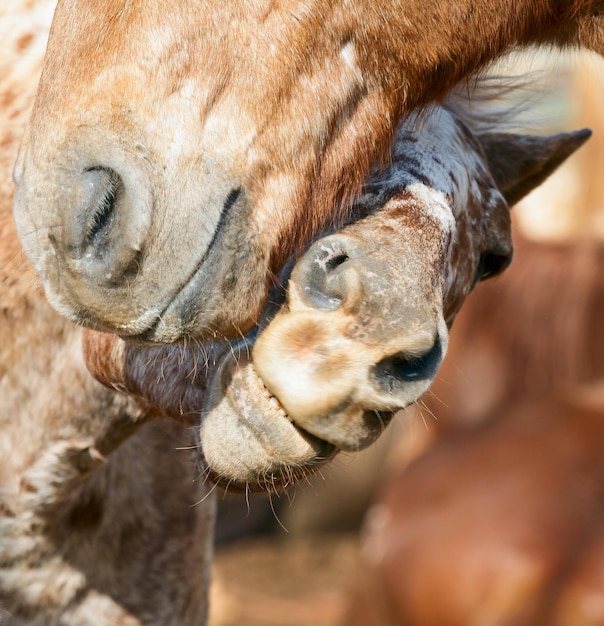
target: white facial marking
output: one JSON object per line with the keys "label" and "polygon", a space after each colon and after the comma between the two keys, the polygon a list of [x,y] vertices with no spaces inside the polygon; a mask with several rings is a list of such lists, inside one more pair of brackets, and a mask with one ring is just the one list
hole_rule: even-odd
{"label": "white facial marking", "polygon": [[417,200],[422,205],[425,215],[438,224],[443,232],[454,232],[456,227],[456,220],[449,202],[448,203],[444,193],[420,183],[412,183],[407,189]]}
{"label": "white facial marking", "polygon": [[417,164],[417,169],[428,186],[443,193],[448,198],[446,203],[453,207],[455,214],[465,210],[471,197],[475,197],[481,193],[476,176],[485,169],[481,156],[472,147],[461,131],[458,122],[454,116],[444,108],[434,110],[428,118],[411,116],[409,120],[397,130],[394,142],[394,155],[397,159],[392,172],[393,177],[409,177],[409,163]]}
{"label": "white facial marking", "polygon": [[342,48],[340,52],[340,56],[344,61],[346,65],[353,69],[357,69],[357,59],[356,50],[354,44],[349,40]]}

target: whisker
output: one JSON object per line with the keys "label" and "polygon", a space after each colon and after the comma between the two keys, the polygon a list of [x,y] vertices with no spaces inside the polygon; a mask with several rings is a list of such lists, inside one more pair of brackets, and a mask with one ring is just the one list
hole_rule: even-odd
{"label": "whisker", "polygon": [[249,485],[250,484],[246,482],[245,487],[245,499],[247,510],[247,516],[249,516],[251,511],[250,496],[251,491]]}
{"label": "whisker", "polygon": [[207,500],[207,498],[211,496],[218,486],[219,485],[215,482],[208,492],[204,495],[205,496],[192,505],[189,506],[192,508],[200,505]]}
{"label": "whisker", "polygon": [[380,412],[376,410],[374,410],[374,414],[377,416],[382,429],[383,430],[385,430],[386,426],[386,425],[383,420],[382,416]]}
{"label": "whisker", "polygon": [[438,402],[445,408],[449,408],[448,404],[446,403],[430,389],[429,389],[427,393],[429,396]]}
{"label": "whisker", "polygon": [[420,408],[420,414],[422,408],[426,410],[431,416],[435,421],[438,421],[438,417],[429,407],[425,402],[424,400],[420,398],[416,403]]}
{"label": "whisker", "polygon": [[281,521],[278,516],[275,509],[273,501],[273,493],[269,491],[269,501],[271,509],[272,512],[275,519],[284,532],[289,534],[289,531]]}

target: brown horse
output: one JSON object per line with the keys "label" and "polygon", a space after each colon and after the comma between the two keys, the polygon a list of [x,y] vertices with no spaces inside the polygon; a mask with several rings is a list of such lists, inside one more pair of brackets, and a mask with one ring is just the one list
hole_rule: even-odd
{"label": "brown horse", "polygon": [[[199,624],[205,614],[213,504],[192,466],[186,448],[205,393],[206,367],[220,358],[201,438],[225,481],[263,480],[266,487],[288,478],[288,463],[294,466],[291,476],[335,450],[334,444],[293,428],[278,408],[258,415],[238,413],[246,387],[236,385],[238,372],[250,372],[249,363],[232,361],[229,345],[209,344],[198,350],[177,345],[154,349],[129,347],[122,363],[123,347],[107,336],[90,335],[88,345],[91,366],[102,357],[119,366],[122,385],[145,397],[144,405],[95,383],[87,373],[80,349],[81,332],[50,310],[28,262],[23,257],[10,216],[11,189],[3,186],[0,209],[0,394],[0,608],[22,624]],[[266,328],[262,353],[272,359],[275,335],[308,333],[309,301],[315,305],[318,323],[328,315],[352,332],[346,320],[357,320],[357,331],[339,338],[346,350],[363,347],[362,373],[375,369],[377,400],[405,402],[425,387],[446,346],[446,326],[476,277],[506,265],[510,249],[507,208],[487,170],[485,156],[467,127],[448,110],[436,110],[419,126],[400,131],[392,165],[372,178],[354,211],[372,215],[311,249],[293,272],[287,308]],[[3,41],[13,54],[3,65],[2,169],[7,174],[33,90],[45,28],[28,12],[25,19],[7,21]],[[503,191],[513,199],[531,161],[545,176],[556,163],[585,140],[585,133],[546,140],[491,135],[482,139],[484,146],[506,143],[528,155],[519,172],[499,177],[495,150],[491,166]],[[407,330],[369,323],[382,304],[427,327],[424,346]],[[364,446],[383,426],[375,420],[364,428],[362,415],[350,415]],[[426,246],[421,255],[427,265],[403,272],[397,269],[400,256],[412,267],[412,244]],[[388,294],[369,269],[404,288],[414,279],[419,288]],[[157,408],[164,414],[177,415],[184,426],[170,425],[150,419]],[[215,402],[223,380],[230,394],[226,401],[230,421],[223,425],[225,402]],[[410,291],[418,301],[429,299],[431,316],[405,299]],[[321,245],[347,254],[326,259]],[[113,372],[106,362],[95,370],[106,377]],[[464,246],[463,262],[456,263],[454,252]],[[315,259],[329,272],[312,272]],[[343,425],[337,421],[330,430],[337,436]],[[308,294],[294,285],[314,286]],[[48,8],[41,1],[34,16]],[[409,242],[396,232],[414,234]],[[384,358],[375,350],[384,343]],[[366,308],[357,300],[362,290]],[[366,401],[366,396],[350,398],[355,402]],[[207,444],[208,437],[221,445]]]}
{"label": "brown horse", "polygon": [[448,329],[467,295],[479,280],[497,273],[507,266],[512,251],[508,205],[532,189],[588,137],[584,131],[541,138],[488,132],[475,134],[458,114],[445,107],[433,107],[419,118],[412,117],[396,129],[389,166],[373,169],[350,213],[353,222],[337,233],[318,239],[295,264],[289,280],[286,299],[276,293],[258,331],[238,342],[152,348],[125,346],[115,337],[90,334],[87,349],[88,363],[99,379],[142,396],[165,415],[194,414],[201,410],[200,447],[214,479],[230,485],[275,488],[296,480],[339,450],[360,450],[377,438],[395,411],[414,402],[429,388],[447,349]]}
{"label": "brown horse", "polygon": [[602,0],[436,0],[336,1],[256,0],[169,2],[165,0],[100,0],[94,4],[59,0],[36,103],[15,171],[17,222],[24,246],[42,277],[49,300],[64,316],[92,327],[147,341],[167,342],[190,336],[208,338],[213,330],[234,337],[257,323],[268,294],[271,278],[296,246],[305,244],[337,214],[344,214],[368,169],[378,156],[385,157],[397,122],[416,107],[443,97],[455,84],[515,44],[548,43],[564,46],[581,45],[601,53],[604,48]]}
{"label": "brown horse", "polygon": [[[208,345],[198,351],[175,346],[159,348],[157,361],[149,348],[128,348],[124,386],[134,385],[146,405],[99,386],[88,376],[80,351],[81,331],[60,318],[48,307],[28,262],[23,258],[10,217],[11,190],[6,186],[2,192],[0,265],[2,325],[0,329],[1,450],[0,539],[0,606],[22,624],[184,624],[200,622],[204,615],[213,502],[191,466],[188,452],[174,448],[189,445],[190,424],[197,420],[206,362],[212,365],[213,353],[222,359],[208,408],[221,410],[215,390],[233,364],[220,351],[231,346]],[[361,263],[354,250],[372,251],[371,233],[385,236],[392,225],[405,229],[420,214],[425,234],[413,227],[414,236],[437,256],[427,258],[432,291],[426,289],[429,279],[418,273],[419,296],[434,299],[433,328],[441,331],[478,275],[495,271],[507,262],[509,251],[507,209],[488,173],[484,154],[463,123],[444,109],[427,118],[427,125],[444,122],[435,137],[449,137],[450,143],[435,143],[420,168],[411,159],[417,150],[431,146],[416,140],[421,125],[399,139],[410,148],[406,163],[400,153],[388,172],[401,178],[374,178],[357,207],[367,212],[388,205],[380,219],[373,215],[323,244],[358,242],[360,248],[350,249],[350,267]],[[15,140],[30,102],[44,28],[30,31],[32,17],[17,21],[26,32],[8,27],[3,41],[19,55],[7,61],[0,75],[11,78],[3,88],[2,167],[7,174],[15,149]],[[270,486],[273,467],[279,481],[288,476],[284,463],[313,464],[315,457],[294,447],[293,460],[270,448],[270,440],[257,438],[269,429],[254,428],[249,416],[237,416],[225,431],[219,419],[208,419],[207,433],[240,445],[257,442],[249,473],[235,475],[237,481],[264,479]],[[348,298],[362,285],[373,313],[384,295],[376,280],[348,280],[347,259],[341,257],[335,267],[326,262],[336,293],[319,289],[319,316],[329,313],[322,298],[343,299],[333,312],[337,321],[345,312],[366,325],[368,315]],[[509,144],[528,156],[516,180],[524,181],[530,162],[544,175],[587,137],[582,133],[542,141],[492,136],[483,145]],[[424,355],[411,352],[418,361],[405,370],[405,359],[387,363],[377,376],[396,394],[428,382],[406,380],[408,373],[417,374]],[[442,248],[447,230],[460,220],[476,237],[463,248],[470,252],[454,273],[439,267],[458,245]],[[110,344],[115,340],[97,335],[89,338],[90,358],[121,356],[123,347]],[[278,445],[289,422],[268,412],[258,423],[276,427]],[[157,406],[163,414],[178,415],[185,427],[172,426],[150,420]],[[291,287],[289,303],[292,318],[304,313],[305,299]],[[405,285],[416,275],[379,264],[376,268]],[[492,169],[507,196],[513,199],[519,189],[492,164]],[[224,480],[242,469],[238,451],[227,447],[221,454],[233,459]],[[474,225],[464,222],[466,211],[485,206],[493,210]],[[379,324],[356,338],[368,344],[383,337]],[[425,184],[438,178],[438,165],[446,171],[444,192]],[[333,452],[334,444],[315,438],[324,456]],[[276,333],[288,323],[285,310],[275,325]],[[264,350],[268,355],[273,349],[268,325]],[[312,440],[301,430],[293,430],[293,440]],[[402,240],[394,253],[408,252],[410,243]],[[242,396],[230,385],[231,397],[240,403]],[[298,274],[309,271],[302,260],[297,269]],[[267,457],[272,465],[259,468],[259,461]],[[386,181],[398,195],[390,199]],[[104,364],[98,370],[105,375],[111,370]],[[172,375],[181,388],[169,386]],[[95,351],[101,339],[110,343]],[[342,285],[356,288],[342,294]],[[462,204],[465,189],[469,205]],[[486,224],[498,227],[487,233]],[[31,67],[24,62],[32,54]],[[463,205],[464,215],[455,213]]]}
{"label": "brown horse", "polygon": [[521,403],[491,416],[495,421],[445,437],[406,470],[392,474],[383,485],[376,506],[371,510],[349,614],[343,626],[485,626],[600,626],[604,620],[604,515],[601,507],[604,470],[604,393],[601,387],[567,395],[554,392],[542,398]]}

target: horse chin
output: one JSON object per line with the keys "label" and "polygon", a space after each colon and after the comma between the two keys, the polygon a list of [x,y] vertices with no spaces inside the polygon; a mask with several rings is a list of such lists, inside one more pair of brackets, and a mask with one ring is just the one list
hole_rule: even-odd
{"label": "horse chin", "polygon": [[209,387],[208,408],[198,432],[200,451],[205,462],[210,479],[224,487],[235,489],[279,491],[313,473],[322,465],[332,459],[338,450],[335,446],[299,428],[293,423],[276,398],[270,394],[256,373],[252,362],[245,356],[238,355],[234,352],[224,356]]}

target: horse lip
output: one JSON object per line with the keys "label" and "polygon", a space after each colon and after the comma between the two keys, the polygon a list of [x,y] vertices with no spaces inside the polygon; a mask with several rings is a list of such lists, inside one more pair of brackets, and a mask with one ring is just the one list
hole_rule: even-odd
{"label": "horse lip", "polygon": [[[280,432],[274,429],[275,421],[283,427],[294,430],[316,439],[321,439],[325,445],[335,448],[331,443],[316,436],[297,425],[289,416],[277,398],[268,389],[256,371],[251,358],[251,353],[255,336],[248,336],[236,342],[231,342],[229,348],[219,361],[209,383],[206,408],[210,410],[225,397],[238,420],[242,421],[260,440],[267,443],[274,449],[279,449],[279,442],[273,440],[273,436],[279,436]],[[239,380],[234,379],[239,374]]]}
{"label": "horse lip", "polygon": [[219,402],[225,396],[229,397],[228,392],[229,384],[233,374],[241,359],[244,351],[251,351],[252,347],[252,342],[244,338],[236,342],[230,342],[229,348],[222,356],[219,360],[209,382],[208,389],[208,395],[206,405],[209,410]]}
{"label": "horse lip", "polygon": [[220,243],[233,207],[237,205],[243,195],[240,187],[234,187],[226,197],[217,223],[209,243],[199,259],[180,286],[174,291],[156,317],[153,323],[140,333],[128,337],[129,340],[148,345],[176,342],[189,332],[190,325],[194,322],[199,311],[199,297],[201,290],[198,283],[209,282],[210,276],[204,276],[204,269],[210,265],[210,270],[221,265],[216,260],[213,264],[211,257]]}
{"label": "horse lip", "polygon": [[[148,324],[140,331],[137,327],[138,332],[134,333],[127,332],[124,328],[113,329],[121,337],[129,342],[146,346],[156,346],[168,343],[173,343],[183,338],[186,334],[186,320],[182,319],[182,316],[178,315],[179,325],[174,324],[166,325],[165,321],[170,312],[173,307],[179,308],[179,298],[182,293],[194,279],[203,263],[202,260],[189,275],[186,280],[168,299],[161,309],[154,314],[152,322]],[[109,329],[105,332],[110,332],[113,330]],[[189,300],[192,305],[192,299]]]}
{"label": "horse lip", "polygon": [[[124,335],[128,340],[147,345],[157,345],[176,342],[191,333],[191,326],[199,310],[198,306],[200,289],[198,287],[198,283],[203,280],[202,274],[208,262],[208,256],[212,250],[208,249],[182,284],[171,296],[161,310],[157,313],[153,323],[141,332],[134,335]],[[216,339],[218,335],[210,330],[208,339]]]}
{"label": "horse lip", "polygon": [[267,389],[262,380],[258,375],[251,359],[252,344],[244,338],[235,344],[228,353],[223,356],[211,381],[208,397],[208,407],[213,406],[221,397],[226,397],[238,419],[245,422],[248,427],[257,435],[263,439],[267,437],[267,429],[263,428],[262,422],[267,418],[287,421],[292,427],[301,430],[293,422],[277,398]]}
{"label": "horse lip", "polygon": [[[382,432],[383,428],[373,429],[362,437],[334,437],[333,433],[323,432],[323,421],[318,419],[311,430],[306,429],[290,416],[277,397],[266,386],[256,370],[250,357],[251,345],[246,342],[240,342],[239,346],[245,349],[246,354],[242,356],[241,352],[233,351],[223,357],[211,387],[209,406],[213,406],[221,397],[226,397],[237,419],[245,424],[258,439],[275,450],[279,450],[279,441],[275,439],[279,437],[284,428],[293,429],[319,440],[335,449],[354,451],[364,448]],[[360,407],[351,408],[346,404],[345,414],[350,416],[362,414],[364,422],[369,418],[382,424],[388,421],[382,417],[375,417],[378,412],[365,410]]]}
{"label": "horse lip", "polygon": [[[207,390],[207,401],[204,418],[198,432],[197,446],[204,473],[213,482],[227,489],[277,492],[311,473],[314,469],[334,456],[337,450],[334,446],[307,433],[290,422],[282,411],[271,410],[249,390],[262,384],[253,370],[250,359],[245,357],[249,347],[249,341],[244,340],[231,345],[219,360]],[[244,473],[233,472],[228,467],[213,466],[211,450],[204,450],[205,437],[203,433],[213,432],[221,438],[222,418],[233,421],[246,433],[242,441],[239,434],[230,444],[232,467],[248,467]],[[250,450],[262,450],[262,454],[253,453],[254,459],[249,466],[238,449],[244,444],[243,453],[247,448],[244,443],[249,436],[254,442],[249,441]],[[293,449],[283,448],[283,441],[291,441],[292,435],[297,442]],[[233,377],[239,377],[234,384]],[[299,447],[301,441],[307,442]],[[211,424],[208,432],[207,423]]]}

